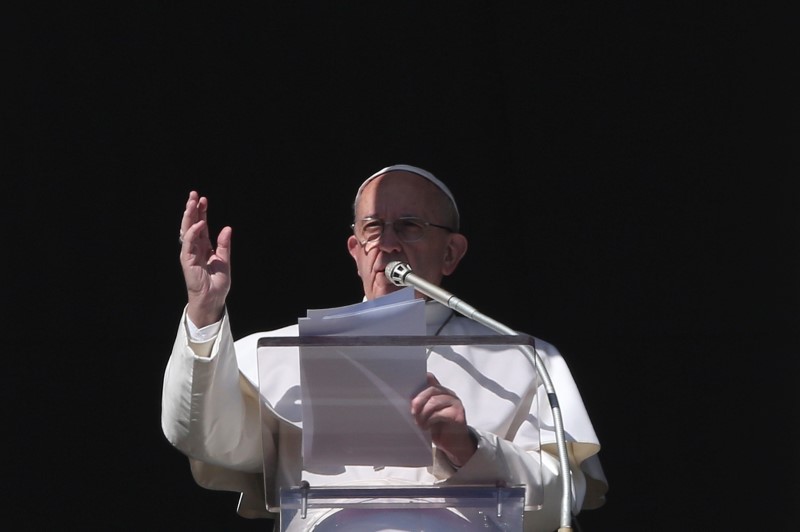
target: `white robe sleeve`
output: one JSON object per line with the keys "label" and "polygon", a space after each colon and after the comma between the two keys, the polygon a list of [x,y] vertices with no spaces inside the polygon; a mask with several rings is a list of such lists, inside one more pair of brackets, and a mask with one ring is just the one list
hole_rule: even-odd
{"label": "white robe sleeve", "polygon": [[[242,472],[257,473],[262,472],[263,452],[261,442],[261,424],[256,391],[239,373],[227,313],[222,322],[220,332],[213,341],[208,356],[197,355],[188,338],[184,316],[181,321],[174,347],[166,368],[162,393],[162,429],[168,441],[189,457],[211,465]],[[195,346],[201,352],[203,346]]]}

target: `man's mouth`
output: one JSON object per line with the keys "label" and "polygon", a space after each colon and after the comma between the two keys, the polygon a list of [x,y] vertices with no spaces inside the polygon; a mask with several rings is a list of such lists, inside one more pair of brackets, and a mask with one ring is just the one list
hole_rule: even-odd
{"label": "man's mouth", "polygon": [[385,272],[386,267],[391,263],[397,261],[403,262],[407,262],[407,260],[401,257],[392,257],[385,261],[381,261],[374,266],[374,272]]}

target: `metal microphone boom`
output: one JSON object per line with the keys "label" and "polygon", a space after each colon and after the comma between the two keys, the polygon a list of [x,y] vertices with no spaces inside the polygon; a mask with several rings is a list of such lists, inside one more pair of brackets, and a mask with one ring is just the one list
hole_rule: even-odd
{"label": "metal microphone boom", "polygon": [[[388,280],[397,286],[411,286],[434,300],[495,331],[505,335],[517,335],[517,332],[501,323],[479,312],[473,307],[447,291],[413,273],[409,265],[400,261],[392,261],[386,267],[384,272]],[[562,481],[562,501],[560,527],[557,532],[565,532],[572,530],[571,497],[571,477],[562,417],[556,394],[550,377],[541,359],[535,349],[527,345],[520,345],[522,349],[531,360],[534,366],[541,377],[545,388],[553,415],[560,470]]]}

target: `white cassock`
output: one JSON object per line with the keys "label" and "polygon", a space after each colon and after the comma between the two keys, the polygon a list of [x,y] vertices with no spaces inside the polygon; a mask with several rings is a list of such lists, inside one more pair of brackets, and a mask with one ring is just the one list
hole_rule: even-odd
{"label": "white cassock", "polygon": [[[241,492],[238,513],[245,517],[276,517],[278,488],[298,486],[303,479],[313,486],[345,486],[464,485],[505,483],[526,485],[525,531],[551,531],[559,527],[561,504],[561,482],[552,414],[544,387],[529,359],[516,347],[464,346],[436,346],[428,356],[428,371],[462,400],[470,428],[478,438],[478,452],[459,469],[453,467],[442,452],[434,449],[433,467],[396,467],[346,466],[322,474],[302,471],[298,357],[282,355],[270,375],[271,383],[261,383],[262,390],[269,390],[267,401],[280,415],[260,417],[257,355],[257,339],[267,336],[297,336],[297,326],[252,334],[234,342],[227,313],[219,325],[219,332],[204,343],[190,340],[184,314],[165,374],[162,401],[162,427],[167,440],[189,457],[195,482],[206,488]],[[573,513],[603,505],[607,483],[597,455],[600,445],[566,361],[552,345],[537,339],[535,347],[552,380],[561,409],[572,469]],[[427,302],[425,312],[428,335],[486,335],[495,333],[435,302]],[[436,519],[451,518],[440,514]]]}

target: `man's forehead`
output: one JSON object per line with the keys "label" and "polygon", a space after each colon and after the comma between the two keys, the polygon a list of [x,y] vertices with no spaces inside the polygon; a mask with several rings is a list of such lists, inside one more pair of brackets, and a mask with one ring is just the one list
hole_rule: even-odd
{"label": "man's forehead", "polygon": [[397,164],[382,169],[370,176],[361,184],[356,195],[356,205],[364,189],[371,183],[378,178],[387,174],[403,172],[421,177],[432,184],[447,196],[452,206],[456,216],[458,216],[458,209],[453,194],[445,184],[431,173],[421,168],[409,165],[401,164]]}
{"label": "man's forehead", "polygon": [[405,190],[404,189],[413,190],[417,196],[423,195],[428,196],[438,197],[442,196],[441,191],[433,184],[417,174],[401,171],[391,171],[379,175],[369,181],[363,188],[360,194],[362,198],[370,191],[377,193],[388,188]]}
{"label": "man's forehead", "polygon": [[448,201],[438,189],[426,180],[414,174],[395,172],[389,172],[379,176],[371,181],[362,191],[356,207],[357,213],[361,218],[390,216],[397,217],[421,217],[432,216],[443,207],[444,202]]}

